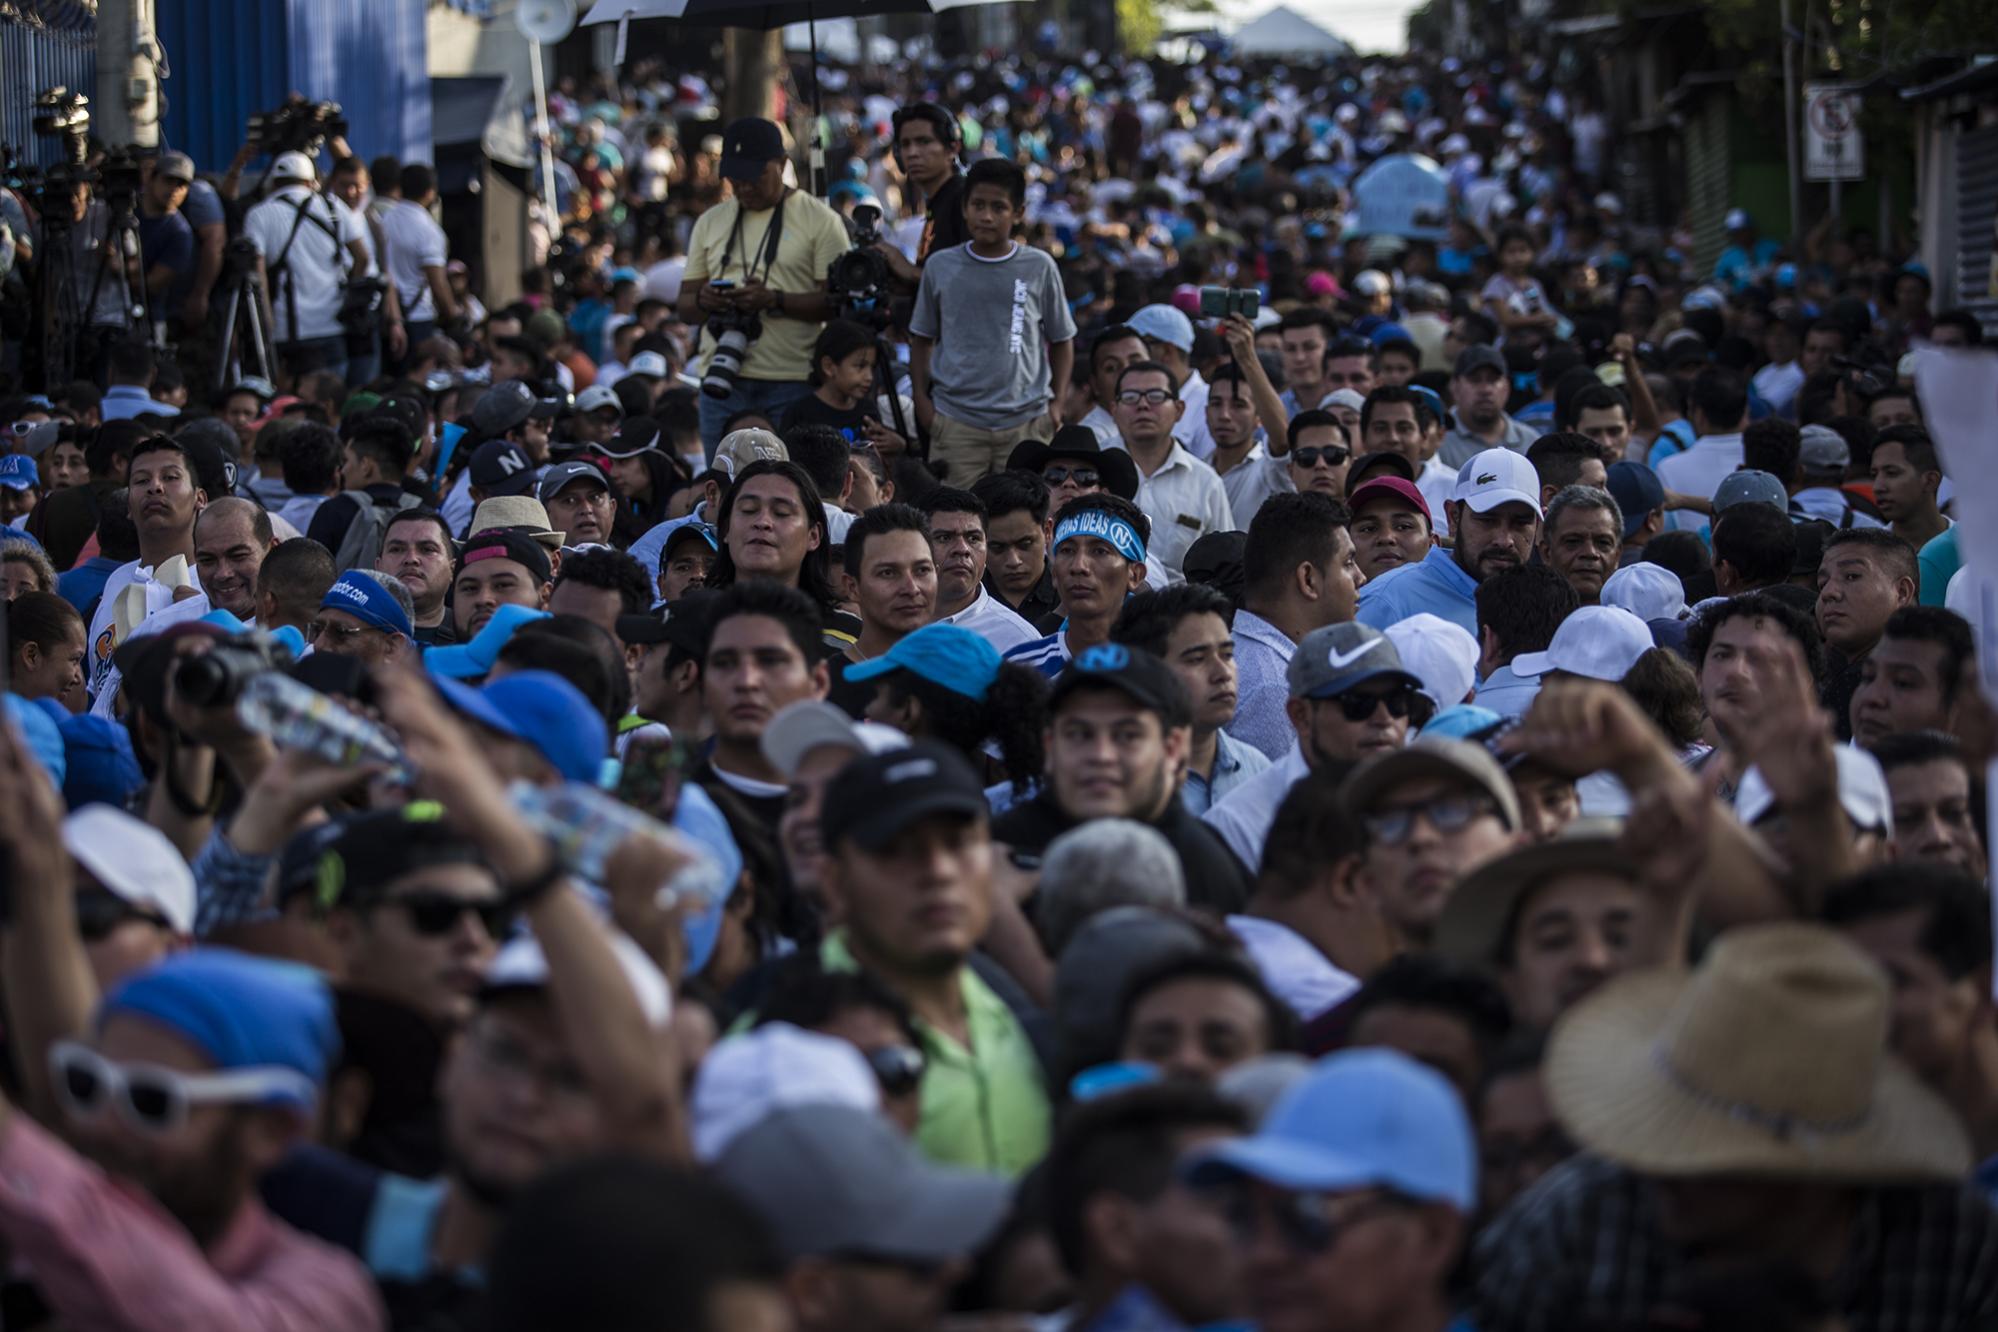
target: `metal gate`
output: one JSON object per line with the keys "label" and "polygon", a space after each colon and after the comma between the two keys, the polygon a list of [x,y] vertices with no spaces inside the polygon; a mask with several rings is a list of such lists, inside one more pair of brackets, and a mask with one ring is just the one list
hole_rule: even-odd
{"label": "metal gate", "polygon": [[1989,336],[1998,336],[1998,126],[1961,133],[1956,144],[1956,269],[1952,303],[1975,313]]}

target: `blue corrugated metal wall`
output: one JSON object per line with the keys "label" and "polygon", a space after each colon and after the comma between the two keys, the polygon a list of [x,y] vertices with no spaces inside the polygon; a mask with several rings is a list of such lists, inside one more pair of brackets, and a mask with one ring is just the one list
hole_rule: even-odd
{"label": "blue corrugated metal wall", "polygon": [[33,97],[41,90],[58,84],[95,97],[95,53],[93,32],[31,26],[0,19],[0,141],[21,150],[25,159],[45,166],[59,159],[61,149],[58,141],[34,136],[31,129]]}
{"label": "blue corrugated metal wall", "polygon": [[174,74],[165,82],[167,135],[173,146],[190,153],[202,169],[224,169],[241,143],[248,116],[277,107],[290,91],[341,104],[350,123],[349,143],[363,158],[390,152],[406,160],[431,161],[430,110],[424,4],[408,0],[175,0],[158,5],[157,25]]}

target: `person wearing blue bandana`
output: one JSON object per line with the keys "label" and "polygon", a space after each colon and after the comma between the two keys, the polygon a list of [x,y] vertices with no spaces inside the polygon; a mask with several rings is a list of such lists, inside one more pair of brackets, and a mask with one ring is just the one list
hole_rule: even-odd
{"label": "person wearing blue bandana", "polygon": [[322,599],[320,609],[309,627],[308,636],[316,652],[357,657],[369,666],[382,666],[397,659],[414,640],[407,590],[390,585],[394,576],[353,569],[339,576]]}
{"label": "person wearing blue bandana", "polygon": [[1134,503],[1106,493],[1091,493],[1070,501],[1055,515],[1054,540],[1049,562],[1065,620],[1054,633],[1006,652],[1006,660],[1029,666],[1052,679],[1059,675],[1068,662],[1093,646],[1109,642],[1110,630],[1129,595],[1145,586],[1150,521]]}

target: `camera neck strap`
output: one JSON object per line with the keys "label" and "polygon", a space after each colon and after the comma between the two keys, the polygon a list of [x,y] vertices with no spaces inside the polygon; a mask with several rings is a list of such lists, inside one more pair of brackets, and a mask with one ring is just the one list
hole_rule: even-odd
{"label": "camera neck strap", "polygon": [[[787,186],[774,209],[760,249],[760,260],[765,280],[774,266],[781,237],[785,205],[792,191]],[[718,275],[726,275],[730,257],[742,239],[744,211],[738,199],[736,216],[729,240],[725,247]],[[758,258],[753,258],[744,253],[744,282],[757,281]]]}

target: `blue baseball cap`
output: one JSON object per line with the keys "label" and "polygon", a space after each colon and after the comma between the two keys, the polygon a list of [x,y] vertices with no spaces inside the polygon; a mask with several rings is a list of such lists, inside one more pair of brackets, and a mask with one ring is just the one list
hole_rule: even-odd
{"label": "blue baseball cap", "polygon": [[129,796],[145,784],[145,778],[135,755],[129,733],[124,725],[103,717],[83,713],[59,720],[58,727],[64,744],[67,770],[63,783],[63,795],[72,811],[92,803],[105,803],[123,809]]}
{"label": "blue baseball cap", "polygon": [[728,894],[742,878],[743,858],[724,814],[704,790],[692,782],[682,785],[672,822],[675,829],[696,842],[714,856],[719,864],[720,880],[726,886],[722,898],[699,905],[683,917],[682,933],[687,951],[685,975],[698,975],[712,957],[718,938]]}
{"label": "blue baseball cap", "polygon": [[310,1089],[321,1085],[340,1045],[330,991],[317,972],[296,963],[281,962],[220,948],[199,948],[177,954],[126,979],[104,999],[98,1014],[98,1025],[116,1014],[136,1015],[173,1031],[207,1054],[219,1069],[282,1068],[301,1075],[302,1084],[294,1089],[273,1088],[266,1101],[308,1110],[312,1104]]}
{"label": "blue baseball cap", "polygon": [[449,703],[463,714],[500,733],[529,744],[549,762],[564,779],[594,785],[602,769],[610,738],[603,716],[571,682],[549,671],[522,671],[493,681],[479,690],[447,678],[432,681]]}
{"label": "blue baseball cap", "polygon": [[47,712],[16,695],[10,693],[4,696],[6,715],[12,718],[31,754],[44,768],[58,787],[64,785],[67,769],[66,750],[58,725]]}
{"label": "blue baseball cap", "polygon": [[1661,509],[1665,502],[1665,490],[1656,473],[1646,464],[1628,461],[1617,461],[1607,469],[1607,488],[1616,502],[1623,517],[1623,535],[1627,538],[1635,534],[1653,511]]}
{"label": "blue baseball cap", "polygon": [[901,669],[973,700],[983,700],[1000,668],[1002,656],[990,642],[977,633],[954,624],[932,623],[909,633],[878,657],[846,666],[844,676],[848,682],[863,682]]}
{"label": "blue baseball cap", "polygon": [[1789,495],[1783,483],[1770,472],[1744,468],[1728,474],[1718,486],[1712,498],[1713,514],[1717,517],[1727,509],[1743,503],[1763,503],[1786,515],[1789,510]]}
{"label": "blue baseball cap", "polygon": [[25,454],[0,454],[0,485],[19,491],[40,488],[41,483],[37,464],[35,459]]}
{"label": "blue baseball cap", "polygon": [[491,671],[501,650],[520,627],[534,621],[551,618],[548,612],[515,604],[507,604],[497,608],[476,636],[468,643],[434,647],[425,652],[423,662],[426,671],[434,676],[457,680],[481,679]]}
{"label": "blue baseball cap", "polygon": [[324,595],[319,609],[340,610],[373,627],[407,638],[414,634],[409,618],[384,584],[377,578],[362,570],[348,570],[339,576]]}
{"label": "blue baseball cap", "polygon": [[1413,342],[1412,337],[1405,327],[1397,323],[1388,322],[1377,325],[1369,336],[1369,340],[1376,349],[1392,341]]}
{"label": "blue baseball cap", "polygon": [[1129,327],[1143,339],[1161,341],[1189,354],[1192,350],[1194,335],[1193,325],[1184,312],[1169,304],[1151,304],[1140,309],[1129,319]]}
{"label": "blue baseball cap", "polygon": [[1284,1190],[1335,1193],[1382,1187],[1412,1199],[1445,1203],[1468,1216],[1476,1208],[1478,1161],[1472,1129],[1458,1093],[1439,1073],[1394,1050],[1374,1048],[1345,1051],[1325,1058],[1278,1100],[1254,1135],[1233,1139],[1195,1153],[1181,1169],[1194,1185],[1245,1175]]}

